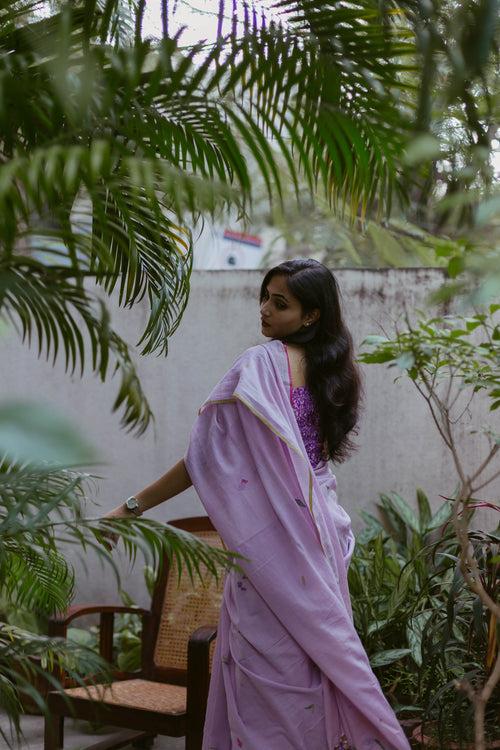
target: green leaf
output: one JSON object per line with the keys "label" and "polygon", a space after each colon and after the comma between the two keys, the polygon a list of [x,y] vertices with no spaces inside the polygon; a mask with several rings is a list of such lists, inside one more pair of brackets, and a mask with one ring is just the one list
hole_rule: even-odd
{"label": "green leaf", "polygon": [[406,257],[401,242],[390,233],[382,227],[372,222],[368,225],[367,234],[372,242],[378,257],[380,265],[390,265],[396,267],[403,267],[406,263]]}
{"label": "green leaf", "polygon": [[378,632],[384,628],[390,620],[384,619],[379,620],[375,620],[370,623],[367,632],[368,635],[372,635],[373,633]]}
{"label": "green leaf", "polygon": [[432,516],[431,508],[427,497],[423,490],[417,487],[417,499],[419,511],[419,515],[420,533],[423,534],[426,532]]}
{"label": "green leaf", "polygon": [[440,141],[435,137],[428,134],[424,134],[413,139],[406,151],[403,158],[404,163],[409,166],[414,166],[426,161],[437,159],[442,154]]}
{"label": "green leaf", "polygon": [[63,415],[53,409],[36,402],[23,402],[19,401],[0,406],[0,454],[6,454],[20,461],[27,461],[40,464],[49,462],[62,466],[89,463],[97,460],[95,449],[84,439]]}
{"label": "green leaf", "polygon": [[118,654],[117,659],[117,664],[120,670],[133,672],[141,668],[141,642],[135,644],[125,651]]}
{"label": "green leaf", "polygon": [[447,268],[448,274],[451,278],[456,278],[459,274],[463,272],[465,268],[465,260],[463,256],[454,256],[449,260]]}
{"label": "green leaf", "polygon": [[402,354],[396,359],[396,363],[398,367],[402,370],[408,370],[414,367],[415,361],[415,357],[412,351],[407,351]]}
{"label": "green leaf", "polygon": [[407,648],[401,649],[390,649],[384,650],[370,656],[370,663],[373,669],[374,668],[382,667],[405,658],[407,655],[411,654],[411,649]]}
{"label": "green leaf", "polygon": [[420,524],[415,514],[409,505],[399,494],[392,492],[390,496],[390,503],[393,510],[403,522],[407,526],[417,533],[420,532]]}
{"label": "green leaf", "polygon": [[66,638],[80,645],[88,647],[92,647],[96,644],[96,640],[92,633],[82,628],[73,627],[69,627],[67,630]]}
{"label": "green leaf", "polygon": [[369,364],[376,364],[385,363],[391,361],[395,359],[395,354],[391,351],[387,351],[379,350],[372,353],[365,353],[361,354],[358,358],[361,362]]}
{"label": "green leaf", "polygon": [[389,340],[387,337],[379,335],[371,334],[364,338],[360,346],[369,345],[375,345],[388,342]]}
{"label": "green leaf", "polygon": [[429,523],[428,530],[432,530],[441,526],[448,521],[451,516],[452,511],[452,507],[451,502],[445,501],[436,512],[432,517]]}
{"label": "green leaf", "polygon": [[389,598],[388,609],[389,617],[392,617],[401,607],[407,599],[408,593],[413,586],[415,573],[412,564],[408,564],[402,570],[396,585]]}
{"label": "green leaf", "polygon": [[431,610],[420,613],[414,617],[412,617],[407,626],[407,637],[411,652],[412,658],[419,667],[422,666],[422,642],[424,630],[426,625],[433,614]]}

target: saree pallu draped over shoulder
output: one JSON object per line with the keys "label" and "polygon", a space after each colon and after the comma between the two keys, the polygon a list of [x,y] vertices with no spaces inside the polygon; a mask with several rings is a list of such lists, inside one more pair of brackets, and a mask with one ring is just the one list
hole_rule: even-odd
{"label": "saree pallu draped over shoulder", "polygon": [[281,341],[272,340],[243,351],[204,402],[192,428],[184,463],[207,513],[228,548],[247,557],[251,562],[239,561],[245,575],[231,571],[226,577],[209,693],[202,750],[332,750],[343,747],[358,750],[409,750],[409,745],[391,707],[384,697],[353,624],[346,572],[355,545],[349,516],[337,502],[335,477],[326,461],[313,468],[307,455],[289,397],[290,386],[285,349]]}

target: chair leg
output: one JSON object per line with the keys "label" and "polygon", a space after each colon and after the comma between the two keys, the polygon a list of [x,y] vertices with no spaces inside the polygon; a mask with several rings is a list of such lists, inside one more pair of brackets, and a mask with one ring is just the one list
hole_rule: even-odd
{"label": "chair leg", "polygon": [[132,742],[132,747],[138,750],[149,750],[153,747],[156,737],[157,736],[148,736],[148,737],[141,739],[136,740]]}
{"label": "chair leg", "polygon": [[191,730],[186,733],[185,746],[185,750],[201,750],[202,746],[203,735],[203,731],[201,731],[191,728]]}
{"label": "chair leg", "polygon": [[64,738],[64,716],[60,716],[52,713],[49,717],[45,717],[44,740],[44,750],[60,750],[63,748]]}

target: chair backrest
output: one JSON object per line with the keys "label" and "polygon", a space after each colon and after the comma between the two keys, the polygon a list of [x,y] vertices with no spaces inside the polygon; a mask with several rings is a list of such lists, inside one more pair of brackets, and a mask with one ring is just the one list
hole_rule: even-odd
{"label": "chair backrest", "polygon": [[[185,566],[181,564],[180,584],[176,559],[170,567],[167,563],[158,579],[152,601],[153,625],[153,640],[150,666],[152,678],[185,684],[187,665],[187,648],[189,637],[194,630],[203,625],[217,625],[221,606],[225,576],[222,566],[218,566],[219,574],[219,582],[208,570],[204,564],[200,562],[204,583],[201,582],[196,570],[193,570],[194,584]],[[209,544],[224,550],[224,544],[207,516],[171,520],[169,524],[190,532]],[[215,639],[210,645],[210,670],[211,670],[215,644]]]}

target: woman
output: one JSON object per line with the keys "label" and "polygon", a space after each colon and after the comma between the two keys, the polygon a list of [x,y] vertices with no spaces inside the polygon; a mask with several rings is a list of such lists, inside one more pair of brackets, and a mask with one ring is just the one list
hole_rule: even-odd
{"label": "woman", "polygon": [[[370,667],[368,658],[354,629],[346,573],[355,546],[349,516],[337,502],[335,477],[327,460],[343,461],[353,447],[349,437],[357,423],[360,382],[353,356],[351,337],[343,322],[336,279],[324,265],[311,259],[294,259],[268,270],[259,292],[262,333],[271,340],[248,349],[239,356],[203,404],[193,426],[185,456],[167,474],[129,500],[130,510],[140,513],[194,485],[207,512],[228,548],[247,557],[243,575],[231,571],[226,577],[204,729],[203,750],[336,750],[340,748],[406,750],[410,747]],[[122,505],[109,515],[127,515],[131,511]]]}

